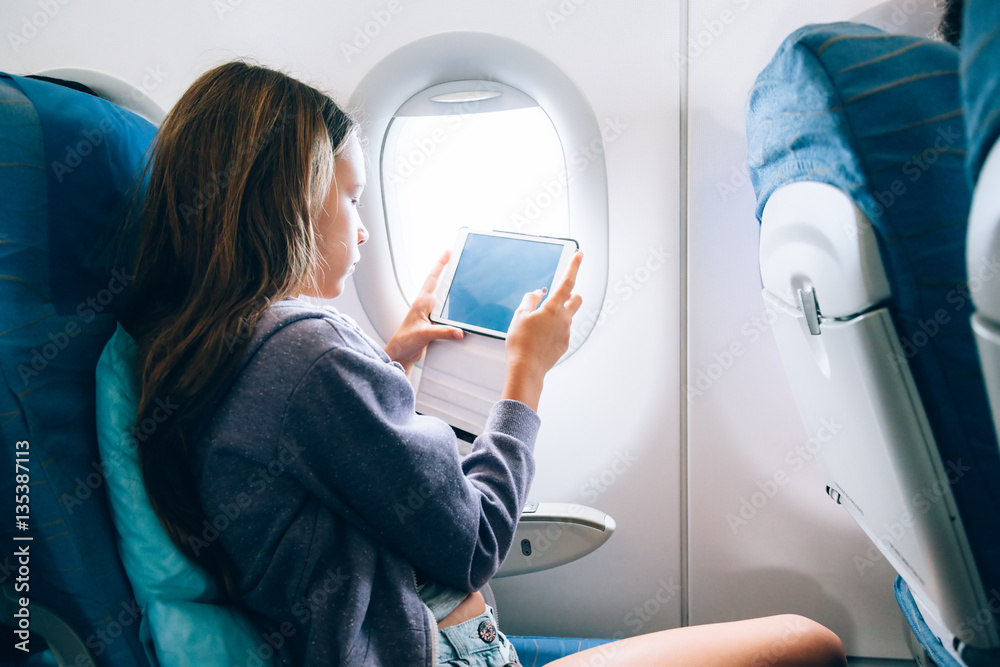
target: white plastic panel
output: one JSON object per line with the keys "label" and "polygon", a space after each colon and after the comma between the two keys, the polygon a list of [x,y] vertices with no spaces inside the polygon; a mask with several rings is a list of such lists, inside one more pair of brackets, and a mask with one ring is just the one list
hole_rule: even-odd
{"label": "white plastic panel", "polygon": [[483,80],[460,80],[446,82],[429,88],[413,96],[394,113],[395,118],[416,116],[463,115],[475,113],[490,113],[537,107],[538,103],[519,90],[495,81]]}
{"label": "white plastic panel", "polygon": [[[821,336],[809,334],[804,316],[765,289],[764,300],[778,314],[773,329],[800,414],[805,424],[822,424],[838,438],[828,446],[817,447],[817,454],[826,474],[828,486],[839,494],[839,500],[904,579],[929,612],[954,634],[987,603],[950,489],[949,476],[955,474],[944,469],[887,308],[881,308],[845,321],[824,321]],[[996,631],[991,626],[976,643],[982,648],[997,645]]]}
{"label": "white plastic panel", "polygon": [[966,257],[967,261],[969,289],[979,317],[1000,324],[1000,279],[1000,236],[1000,142],[991,149],[980,173],[979,178],[974,190],[969,222]]}
{"label": "white plastic panel", "polygon": [[851,22],[866,23],[891,34],[900,34],[920,36],[931,38],[937,34],[937,29],[944,3],[939,0],[885,0],[874,7],[859,14],[851,19]]}
{"label": "white plastic panel", "polygon": [[870,223],[849,197],[842,191],[830,185],[814,182],[799,182],[780,187],[769,199],[763,213],[760,242],[760,266],[764,287],[791,305],[798,302],[797,290],[813,286],[821,314],[825,317],[847,317],[863,311],[889,298],[890,291],[878,250],[876,237]]}
{"label": "white plastic panel", "polygon": [[975,337],[992,415],[995,423],[1000,423],[1000,324],[984,317],[979,313],[974,313],[971,318],[972,327]]}
{"label": "white plastic panel", "polygon": [[568,503],[542,503],[530,503],[522,514],[514,538],[513,546],[495,578],[500,578],[542,571],[572,562],[594,551],[610,539],[616,527],[614,519],[605,513],[590,507]]}
{"label": "white plastic panel", "polygon": [[505,341],[467,332],[461,340],[441,340],[432,342],[429,346],[420,373],[415,402],[416,412],[437,417],[454,426],[475,435],[481,434],[494,403],[500,400],[505,381],[506,364]]}
{"label": "white plastic panel", "polygon": [[1000,144],[996,144],[991,150],[985,162],[974,190],[968,233],[967,256],[968,285],[976,310],[971,319],[994,423],[1000,425],[1000,278],[1000,196]]}

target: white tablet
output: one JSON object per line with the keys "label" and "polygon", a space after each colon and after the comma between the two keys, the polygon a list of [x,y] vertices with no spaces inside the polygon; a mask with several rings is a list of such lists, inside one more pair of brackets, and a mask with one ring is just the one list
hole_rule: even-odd
{"label": "white tablet", "polygon": [[454,326],[468,331],[505,339],[515,311],[526,293],[542,288],[550,292],[563,276],[579,245],[575,240],[504,232],[474,231],[463,227],[459,232],[449,263],[441,277],[435,305],[430,315],[431,321]]}

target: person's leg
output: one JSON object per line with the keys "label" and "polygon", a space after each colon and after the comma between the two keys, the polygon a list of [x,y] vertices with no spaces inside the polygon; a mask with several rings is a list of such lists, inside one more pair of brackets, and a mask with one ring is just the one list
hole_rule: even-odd
{"label": "person's leg", "polygon": [[781,615],[742,621],[679,628],[630,638],[590,649],[549,663],[552,667],[610,667],[615,666],[648,667],[788,667],[792,666],[845,667],[847,663],[842,642],[834,633],[818,623],[797,615]]}

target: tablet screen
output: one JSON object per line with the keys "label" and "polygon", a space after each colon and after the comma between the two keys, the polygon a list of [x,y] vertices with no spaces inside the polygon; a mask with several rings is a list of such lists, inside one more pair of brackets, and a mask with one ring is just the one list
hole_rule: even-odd
{"label": "tablet screen", "polygon": [[442,312],[445,319],[501,332],[507,332],[515,311],[526,293],[542,288],[550,289],[564,248],[557,244],[468,233]]}

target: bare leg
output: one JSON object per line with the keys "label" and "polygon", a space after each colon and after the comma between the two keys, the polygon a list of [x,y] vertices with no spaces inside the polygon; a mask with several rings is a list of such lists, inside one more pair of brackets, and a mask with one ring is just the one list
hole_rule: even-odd
{"label": "bare leg", "polygon": [[738,667],[845,667],[847,663],[842,642],[832,631],[809,619],[794,615],[781,615],[742,621],[687,627],[648,634],[593,648],[550,663],[553,667]]}

